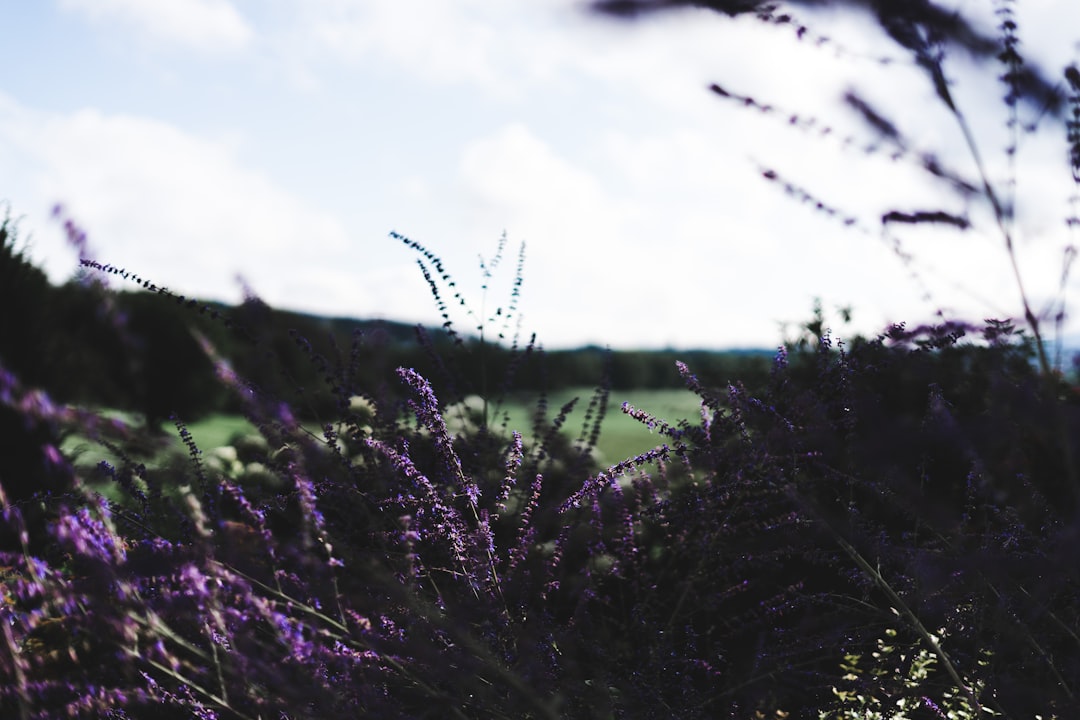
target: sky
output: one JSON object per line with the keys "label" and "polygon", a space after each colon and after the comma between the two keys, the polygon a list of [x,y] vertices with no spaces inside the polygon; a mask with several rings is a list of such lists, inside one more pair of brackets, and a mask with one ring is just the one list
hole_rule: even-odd
{"label": "sky", "polygon": [[[580,1],[422,0],[0,0],[5,26],[0,62],[0,193],[32,258],[59,284],[74,274],[78,260],[52,210],[57,204],[86,233],[93,259],[125,268],[183,295],[239,303],[247,287],[274,307],[328,315],[442,323],[414,252],[390,234],[404,235],[439,256],[474,313],[450,315],[463,332],[498,308],[508,308],[519,246],[526,256],[516,329],[547,347],[682,348],[776,347],[809,317],[816,297],[838,333],[876,335],[890,323],[931,321],[939,308],[952,318],[1021,317],[1022,309],[1003,240],[984,204],[957,199],[909,161],[863,150],[878,139],[839,102],[851,87],[885,110],[919,149],[932,150],[974,179],[974,164],[955,122],[944,112],[924,74],[866,18],[853,13],[794,11],[812,31],[799,42],[792,28],[687,9],[628,23],[590,15]],[[999,67],[977,65],[959,55],[945,65],[994,183],[1016,174],[1016,250],[1026,289],[1039,309],[1059,294],[1064,249],[1076,240],[1066,226],[1073,188],[1062,124],[1045,118],[1009,166]],[[1016,4],[1022,55],[1055,78],[1080,56],[1080,6],[1073,0],[1033,0]],[[881,215],[891,210],[946,210],[971,219],[971,229],[882,227]],[[762,170],[771,169],[856,221],[851,227],[785,194]],[[713,83],[784,110],[767,115],[720,98],[707,88]],[[789,125],[791,112],[835,129],[828,137]],[[955,1],[961,12],[986,11],[983,0]],[[502,236],[506,237],[503,261],[490,271]],[[840,307],[852,307],[852,324],[839,324]],[[905,263],[895,253],[896,242],[915,260]],[[1076,279],[1068,279],[1065,298],[1076,297]],[[993,16],[978,16],[992,34]]]}

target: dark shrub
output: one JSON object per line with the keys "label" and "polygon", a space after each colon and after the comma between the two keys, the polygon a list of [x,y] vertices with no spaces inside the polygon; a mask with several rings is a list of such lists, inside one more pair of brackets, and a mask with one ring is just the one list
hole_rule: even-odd
{"label": "dark shrub", "polygon": [[8,370],[25,378],[28,383],[41,384],[45,379],[45,366],[42,362],[45,352],[47,311],[50,304],[51,287],[44,272],[32,263],[25,247],[20,247],[16,224],[5,209],[5,216],[0,222],[0,306],[5,310],[0,315],[0,361]]}
{"label": "dark shrub", "polygon": [[1080,613],[1077,574],[1054,569],[1079,529],[1070,452],[1080,427],[1071,389],[1034,371],[1026,346],[1001,342],[988,347],[955,344],[953,328],[923,328],[837,349],[827,336],[814,353],[779,359],[771,390],[757,398],[734,386],[721,398],[699,388],[714,414],[712,423],[671,432],[688,446],[696,482],[679,487],[653,511],[655,527],[669,529],[660,566],[669,582],[656,582],[654,621],[680,628],[684,646],[711,649],[699,659],[716,658],[714,690],[741,699],[742,708],[769,700],[782,709],[825,707],[836,683],[836,648],[869,655],[885,628],[898,627],[918,642],[923,631],[949,636],[948,660],[967,678],[978,679],[994,691],[979,700],[1011,717],[1028,717],[1052,707],[1068,707],[1080,657],[1075,639],[1065,641],[1061,622]]}
{"label": "dark shrub", "polygon": [[148,427],[157,430],[173,415],[192,422],[222,406],[224,396],[213,372],[213,367],[192,331],[190,311],[177,303],[164,302],[158,295],[149,293],[133,293],[125,296],[123,305],[127,328],[133,338],[134,374],[137,383],[136,408],[143,413]]}

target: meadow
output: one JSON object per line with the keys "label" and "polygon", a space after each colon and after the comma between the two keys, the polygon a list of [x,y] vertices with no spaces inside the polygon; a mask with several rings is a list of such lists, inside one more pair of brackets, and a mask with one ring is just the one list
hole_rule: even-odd
{"label": "meadow", "polygon": [[[1080,570],[1074,558],[1080,530],[1080,391],[1055,357],[1044,326],[1064,318],[1064,300],[1036,313],[1025,294],[1018,317],[891,325],[873,337],[837,337],[819,311],[805,323],[801,337],[777,350],[765,383],[703,380],[690,363],[675,363],[686,392],[614,391],[609,373],[572,404],[566,394],[521,395],[513,388],[527,367],[544,372],[542,346],[507,331],[507,361],[486,374],[490,339],[514,326],[525,259],[520,252],[512,296],[496,310],[480,315],[437,254],[412,238],[391,235],[417,258],[445,324],[441,340],[416,329],[429,370],[387,365],[387,348],[360,332],[329,356],[296,333],[293,356],[260,345],[264,376],[254,382],[222,355],[196,316],[229,333],[245,334],[244,318],[159,287],[142,274],[83,255],[86,282],[118,281],[141,287],[147,300],[179,308],[217,382],[184,386],[227,397],[237,412],[188,424],[182,412],[128,416],[56,400],[32,380],[58,339],[37,337],[32,313],[56,310],[28,300],[44,277],[17,248],[12,224],[0,226],[0,300],[29,310],[0,316],[0,440],[0,717],[287,719],[338,718],[695,718],[872,720],[1076,717],[1080,704]],[[955,14],[889,12],[877,5],[893,36],[925,72],[943,105],[965,125],[942,70],[950,40],[980,48]],[[1012,114],[1046,83],[1022,70],[1009,3],[1003,1],[995,44]],[[935,161],[926,172],[989,211],[1012,258],[1011,215],[987,175],[961,185]],[[138,328],[101,283],[91,309],[115,331],[101,336],[120,361],[131,357]],[[1061,94],[1073,180],[1080,187],[1080,72],[1069,66]],[[281,395],[270,382],[290,376],[298,360],[312,364],[322,382]],[[755,4],[756,19],[788,28],[795,20]],[[718,98],[758,111],[759,102],[714,86]],[[59,218],[81,251],[87,235],[60,209]],[[953,217],[943,210],[906,214],[912,225]],[[328,417],[314,427],[299,415],[296,400]],[[464,341],[459,326],[481,327],[480,342]],[[897,138],[896,128],[867,113],[870,125]],[[598,3],[624,14],[635,2]],[[735,16],[754,4],[720,4]]]}
{"label": "meadow", "polygon": [[348,367],[328,367],[325,392],[338,399],[339,420],[320,428],[295,420],[288,406],[246,384],[218,357],[220,379],[248,408],[243,416],[213,416],[164,436],[147,430],[138,416],[57,405],[5,374],[4,399],[21,423],[3,428],[8,439],[32,430],[44,463],[5,467],[5,607],[9,620],[6,710],[16,717],[172,717],[322,717],[351,715],[491,717],[920,717],[919,709],[936,708],[946,717],[1066,717],[1077,656],[1071,626],[1080,615],[1074,575],[1059,563],[1071,547],[1077,492],[1069,451],[1079,419],[1077,395],[1062,377],[1040,375],[1032,343],[1007,322],[892,329],[878,338],[838,342],[815,316],[800,342],[776,354],[769,386],[753,395],[738,383],[707,387],[682,365],[687,391],[631,392],[632,407],[605,386],[535,398],[514,393],[482,399],[434,385],[407,367],[396,372],[411,398],[381,404],[349,380]]}
{"label": "meadow", "polygon": [[[640,454],[652,449],[658,443],[658,437],[645,426],[626,415],[619,413],[611,415],[606,419],[595,449],[597,462],[610,462]],[[672,425],[701,415],[701,399],[688,390],[637,389],[613,392],[613,402],[619,407],[624,401],[639,404]],[[258,428],[242,415],[213,414],[187,425],[192,438],[200,447],[208,451],[231,445],[238,438],[258,435]],[[516,394],[501,403],[497,409],[493,407],[492,425],[510,428],[525,428],[530,426],[537,398],[529,394]],[[101,454],[89,438],[75,434],[65,439],[60,449],[67,455],[78,455],[94,449],[95,465]],[[553,391],[548,399],[556,407],[561,407],[575,399],[589,398],[596,388],[582,387]],[[568,414],[563,432],[572,441],[584,423],[585,409],[582,405]],[[170,434],[160,450],[162,455],[186,454],[187,450],[180,438]],[[94,412],[107,417],[120,418],[133,425],[140,422],[138,414],[98,409]],[[301,424],[315,436],[319,436],[323,430],[314,424]],[[113,462],[120,459],[105,452],[103,456]],[[453,424],[455,417],[451,412],[447,419]]]}

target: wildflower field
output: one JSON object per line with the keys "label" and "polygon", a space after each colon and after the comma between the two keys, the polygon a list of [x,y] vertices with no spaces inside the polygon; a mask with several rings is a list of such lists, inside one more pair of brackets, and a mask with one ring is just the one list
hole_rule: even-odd
{"label": "wildflower field", "polygon": [[[160,397],[174,405],[203,393],[222,393],[246,424],[227,446],[206,446],[182,412],[161,411],[162,418],[104,415],[34,385],[46,357],[65,363],[63,339],[35,335],[42,275],[18,248],[12,222],[0,227],[0,306],[27,308],[0,319],[0,718],[382,718],[1071,718],[1080,713],[1080,457],[1080,393],[1053,332],[1065,322],[1064,287],[1044,309],[1031,302],[1018,268],[1011,204],[984,171],[972,137],[972,166],[957,171],[905,146],[903,135],[866,105],[855,103],[868,123],[943,186],[986,212],[1015,268],[1021,305],[1015,317],[969,320],[942,316],[929,325],[890,325],[874,337],[836,337],[818,308],[799,338],[778,348],[762,381],[704,379],[690,363],[675,364],[694,411],[673,418],[644,401],[618,399],[608,373],[578,399],[541,391],[525,410],[514,391],[520,377],[544,377],[547,357],[539,341],[514,335],[525,256],[519,253],[513,293],[498,310],[470,318],[481,339],[461,337],[449,308],[472,306],[436,253],[410,237],[391,236],[418,259],[445,324],[440,338],[418,329],[426,369],[393,364],[386,347],[361,334],[326,353],[297,333],[290,348],[267,346],[255,380],[219,353],[215,337],[247,333],[246,319],[157,286],[149,276],[83,254],[79,300],[107,324],[118,363],[137,354],[140,326],[119,308],[109,282],[142,288],[144,300],[176,307],[179,332],[194,336],[217,381]],[[967,128],[944,73],[947,47],[992,44],[1015,137],[1038,130],[1021,115],[1054,102],[1074,187],[1080,187],[1080,73],[1070,65],[1056,84],[1023,66],[1010,2],[998,2],[998,36],[972,39],[957,15],[934,13],[935,4],[874,3],[955,121]],[[882,225],[942,223],[962,231],[973,221],[943,208],[883,211]],[[813,37],[793,16],[759,2],[710,4]],[[615,415],[640,429],[641,450],[595,452]],[[596,2],[597,10],[620,15],[680,3]],[[297,361],[317,369],[319,387],[286,388]],[[716,84],[716,99],[759,111],[765,103]],[[508,360],[476,375],[497,334]],[[74,244],[85,250],[87,236],[58,210]],[[182,452],[168,451],[161,427],[181,442]],[[494,271],[507,248],[504,239],[486,269]],[[122,382],[108,361],[100,382]],[[218,330],[192,334],[195,318]]]}

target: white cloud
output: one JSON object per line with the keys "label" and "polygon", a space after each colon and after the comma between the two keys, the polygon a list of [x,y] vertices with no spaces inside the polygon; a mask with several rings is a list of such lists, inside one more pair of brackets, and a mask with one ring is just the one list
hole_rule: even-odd
{"label": "white cloud", "polygon": [[[426,0],[308,0],[291,8],[290,41],[278,44],[295,63],[326,64],[328,56],[358,68],[392,68],[433,84],[467,85],[503,99],[523,100],[531,92],[575,92],[585,85],[590,93],[630,93],[665,102],[699,95],[704,80],[701,68],[718,65],[730,53],[718,49],[716,30],[724,25],[705,12],[661,14],[652,22],[629,26],[589,14],[580,0],[553,0],[543,3],[506,3],[487,0],[461,0],[451,3],[433,3]],[[306,76],[311,70],[294,70]]]}
{"label": "white cloud", "polygon": [[524,123],[514,123],[499,130],[495,135],[475,141],[464,148],[460,161],[463,179],[481,199],[516,212],[524,212],[558,226],[564,222],[559,215],[574,216],[584,211],[602,210],[598,206],[604,199],[596,179],[556,154],[549,145],[536,136]]}
{"label": "white cloud", "polygon": [[[893,258],[872,239],[844,233],[813,213],[801,213],[781,195],[748,202],[747,184],[758,182],[744,163],[732,162],[729,148],[707,135],[688,131],[655,136],[612,135],[600,143],[594,166],[563,156],[519,123],[472,143],[462,154],[461,181],[466,190],[463,204],[475,213],[468,221],[473,228],[507,227],[530,244],[524,303],[529,328],[538,330],[542,340],[559,345],[609,341],[621,346],[709,346],[732,343],[772,345],[780,340],[779,322],[805,320],[815,294],[834,304],[854,303],[868,333],[881,329],[888,319],[878,308],[900,311],[918,306],[917,294]],[[852,276],[851,267],[862,267],[865,274]]]}
{"label": "white cloud", "polygon": [[50,206],[59,201],[87,232],[95,259],[125,268],[183,294],[222,298],[225,288],[234,288],[232,301],[241,294],[234,278],[239,272],[272,304],[298,308],[327,307],[329,301],[345,301],[349,280],[341,276],[328,281],[324,271],[346,248],[346,232],[335,218],[305,203],[261,174],[244,166],[229,145],[193,136],[166,123],[142,117],[104,114],[91,108],[65,115],[32,111],[0,96],[0,159],[18,161],[5,166],[19,195],[11,197],[16,213],[25,213],[36,250],[54,281],[64,280],[74,267],[72,250],[64,251],[60,228],[47,218]]}
{"label": "white cloud", "polygon": [[503,62],[496,52],[501,28],[492,19],[499,14],[491,3],[475,0],[453,3],[434,3],[423,0],[370,0],[358,3],[350,0],[309,0],[296,8],[297,36],[307,43],[308,55],[329,53],[352,64],[388,63],[406,70],[425,80],[454,83],[464,82],[493,87],[508,79],[499,69]]}
{"label": "white cloud", "polygon": [[636,242],[639,236],[630,230],[642,216],[631,200],[617,198],[600,181],[595,171],[562,156],[524,124],[514,122],[491,135],[468,144],[461,153],[460,178],[467,205],[471,211],[470,223],[478,226],[509,228],[514,236],[521,237],[534,249],[533,257],[543,272],[548,268],[560,268],[563,273],[579,273],[585,276],[606,265],[615,248]]}
{"label": "white cloud", "polygon": [[238,50],[247,46],[254,36],[254,31],[241,14],[228,0],[60,0],[61,7],[66,10],[78,12],[101,23],[118,22],[144,35],[143,41],[164,41],[197,50],[210,52]]}

